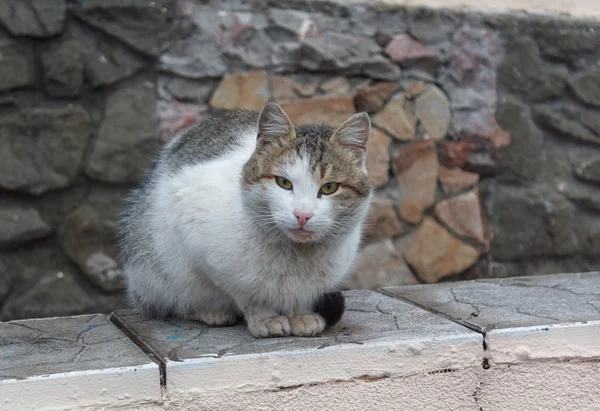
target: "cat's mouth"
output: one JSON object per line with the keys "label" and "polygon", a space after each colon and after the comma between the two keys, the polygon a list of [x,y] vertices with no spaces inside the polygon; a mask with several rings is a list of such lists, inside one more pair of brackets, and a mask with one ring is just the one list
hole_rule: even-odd
{"label": "cat's mouth", "polygon": [[299,228],[295,229],[290,229],[289,231],[292,235],[297,241],[302,242],[313,239],[312,238],[312,234],[310,231],[306,230],[303,228]]}

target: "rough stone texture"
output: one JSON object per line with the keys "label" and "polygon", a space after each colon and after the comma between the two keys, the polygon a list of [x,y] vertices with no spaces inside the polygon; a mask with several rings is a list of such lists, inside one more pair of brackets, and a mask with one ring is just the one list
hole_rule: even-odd
{"label": "rough stone texture", "polygon": [[127,333],[136,337],[162,361],[174,370],[183,360],[204,359],[218,359],[241,355],[277,353],[330,347],[367,344],[371,341],[391,341],[397,339],[408,342],[416,338],[452,338],[456,335],[463,336],[475,336],[470,331],[450,321],[398,300],[367,290],[346,291],[346,312],[340,323],[319,337],[307,338],[289,337],[273,339],[257,339],[251,335],[243,324],[230,327],[218,328],[209,327],[201,323],[179,320],[164,321],[148,320],[129,310],[118,311],[114,314],[118,322],[123,325]]}
{"label": "rough stone texture", "polygon": [[405,34],[399,34],[392,39],[385,48],[385,53],[390,57],[392,61],[398,63],[402,66],[408,67],[421,64],[430,65],[436,61],[436,54],[425,46]]}
{"label": "rough stone texture", "polygon": [[50,37],[62,32],[66,16],[66,11],[67,5],[65,0],[30,0],[26,1],[16,0],[4,0],[0,5],[0,24],[6,28],[13,36]]}
{"label": "rough stone texture", "polygon": [[591,321],[600,320],[600,274],[596,273],[566,275],[552,275],[447,283],[430,286],[399,287],[386,289],[386,293],[394,295],[445,315],[480,331],[486,331],[511,328]]}
{"label": "rough stone texture", "polygon": [[136,50],[154,57],[158,57],[164,45],[167,38],[169,27],[167,16],[170,8],[174,7],[173,2],[168,0],[159,0],[151,2],[143,0],[132,0],[125,2],[118,0],[87,0],[73,4],[73,13],[81,20],[97,29],[102,31],[124,43]]}
{"label": "rough stone texture", "polygon": [[223,75],[227,71],[227,66],[217,41],[214,36],[206,34],[195,34],[184,38],[180,38],[173,41],[169,49],[160,56],[159,65],[160,70],[176,74],[184,77],[193,78],[216,77]]}
{"label": "rough stone texture", "polygon": [[585,103],[598,107],[600,107],[600,65],[597,64],[588,68],[569,81],[569,84],[579,99]]}
{"label": "rough stone texture", "polygon": [[350,83],[346,78],[342,77],[335,77],[325,81],[319,86],[320,90],[321,90],[327,94],[342,95],[346,95],[352,92],[352,87]]}
{"label": "rough stone texture", "polygon": [[159,97],[164,100],[169,101],[176,100],[180,102],[202,104],[208,100],[215,90],[218,85],[218,81],[210,79],[198,80],[193,80],[174,76],[160,75],[158,78],[157,89]]}
{"label": "rough stone texture", "polygon": [[256,71],[240,74],[226,74],[221,83],[213,95],[210,102],[211,106],[215,108],[230,110],[245,109],[260,111],[266,103],[268,99],[268,85],[266,75],[264,71]]}
{"label": "rough stone texture", "polygon": [[383,132],[376,128],[372,128],[370,137],[367,144],[367,152],[366,165],[371,181],[375,188],[378,188],[386,184],[389,180],[390,158],[389,149],[391,142],[390,138]]}
{"label": "rough stone texture", "polygon": [[280,101],[294,100],[301,97],[312,97],[316,92],[319,84],[316,82],[297,80],[288,76],[271,76],[271,88],[273,100]]}
{"label": "rough stone texture", "polygon": [[201,105],[189,103],[182,103],[175,101],[159,101],[156,108],[160,134],[160,142],[166,143],[177,134],[207,118],[208,118],[208,107],[205,105]]}
{"label": "rough stone texture", "polygon": [[0,92],[23,87],[32,86],[35,81],[35,75],[33,70],[34,66],[34,57],[33,52],[28,44],[6,38],[0,37],[0,53],[3,57],[0,60]]}
{"label": "rough stone texture", "polygon": [[282,103],[281,106],[294,124],[300,125],[313,124],[322,124],[334,127],[338,127],[345,121],[355,113],[354,103],[351,96],[325,96],[321,97],[316,97],[309,99],[296,100]]}
{"label": "rough stone texture", "polygon": [[440,225],[430,218],[426,217],[417,232],[413,241],[408,247],[404,254],[405,261],[412,266],[420,279],[426,283],[434,283],[447,276],[461,272],[475,263],[481,254],[477,249],[464,243],[450,234]]}
{"label": "rough stone texture", "polygon": [[399,220],[397,212],[392,201],[382,194],[374,195],[370,208],[368,217],[365,223],[365,232],[364,236],[366,241],[373,241],[382,238],[391,237],[395,237],[403,233],[406,229],[405,225]]}
{"label": "rough stone texture", "polygon": [[39,108],[25,109],[13,114],[0,118],[0,187],[11,190],[21,190],[35,194],[40,194],[49,190],[68,187],[75,179],[87,145],[90,132],[90,120],[88,114],[81,106],[74,105],[70,108],[51,109]]}
{"label": "rough stone texture", "polygon": [[556,132],[560,136],[577,140],[582,142],[600,144],[600,130],[594,132],[580,123],[583,114],[581,110],[571,106],[554,107],[554,106],[541,105],[534,107],[533,112],[535,120],[542,126],[552,131]]}
{"label": "rough stone texture", "polygon": [[590,159],[590,160],[583,162],[577,166],[574,170],[575,175],[581,179],[586,181],[600,184],[600,160],[596,159]]}
{"label": "rough stone texture", "polygon": [[0,226],[3,228],[0,231],[0,249],[9,248],[22,245],[33,240],[45,238],[51,234],[52,230],[41,217],[36,209],[30,206],[11,201],[0,201]]}
{"label": "rough stone texture", "polygon": [[543,101],[558,96],[563,93],[567,81],[568,71],[566,67],[561,65],[556,67],[547,68],[540,56],[538,47],[534,41],[528,37],[524,37],[510,44],[507,48],[507,53],[505,58],[499,67],[498,81],[500,86],[515,93],[519,93],[533,101]]}
{"label": "rough stone texture", "polygon": [[444,225],[457,235],[465,237],[475,241],[484,247],[486,251],[489,249],[489,231],[486,217],[482,205],[478,190],[476,189],[463,194],[440,202],[435,206],[435,215]]}
{"label": "rough stone texture", "polygon": [[440,167],[438,172],[440,181],[448,194],[455,194],[460,192],[475,185],[479,182],[479,175],[474,173],[470,173],[457,168],[452,168]]}
{"label": "rough stone texture", "polygon": [[358,256],[355,264],[355,268],[350,279],[345,284],[345,289],[370,289],[375,290],[381,287],[419,284],[419,282],[415,277],[395,248],[391,240],[387,238],[378,242],[367,245]]}
{"label": "rough stone texture", "polygon": [[157,149],[157,131],[155,115],[155,92],[153,88],[144,84],[136,87],[120,89],[114,92],[108,97],[103,121],[98,132],[98,138],[92,150],[85,169],[87,176],[105,182],[119,183],[138,182],[150,165],[151,160]]}
{"label": "rough stone texture", "polygon": [[[17,321],[0,324],[0,345],[2,349],[2,364],[0,368],[0,388],[3,409],[91,409],[132,408],[156,409],[152,406],[160,400],[159,369],[150,359],[103,315],[94,314],[72,317]],[[33,390],[36,395],[23,395]]]}
{"label": "rough stone texture", "polygon": [[42,63],[44,71],[44,80],[46,92],[52,96],[63,97],[74,97],[79,95],[84,82],[84,65],[83,46],[81,42],[77,40],[67,40],[42,55]]}
{"label": "rough stone texture", "polygon": [[401,94],[396,96],[380,111],[372,118],[374,124],[390,133],[396,139],[400,141],[405,141],[412,140],[415,136],[415,130],[417,119],[412,111],[410,104],[406,101],[405,96]]}
{"label": "rough stone texture", "polygon": [[117,237],[117,222],[100,215],[96,209],[84,205],[71,213],[63,224],[59,233],[58,240],[66,254],[73,260],[92,283],[104,291],[110,292],[123,289],[125,284],[121,269],[118,264],[119,252],[113,240]]}
{"label": "rough stone texture", "polygon": [[451,113],[448,99],[444,93],[438,88],[434,86],[428,86],[425,91],[416,98],[415,103],[415,113],[426,132],[428,137],[435,141],[439,141],[445,137],[449,129],[451,121]]}
{"label": "rough stone texture", "polygon": [[399,203],[400,215],[403,220],[412,223],[418,223],[422,218],[424,210],[433,205],[436,191],[439,165],[434,145],[431,140],[419,140],[402,149],[394,160],[397,174],[397,178],[401,192],[401,198]]}
{"label": "rough stone texture", "polygon": [[542,158],[543,135],[536,127],[531,119],[527,109],[524,105],[511,98],[507,98],[499,104],[497,114],[498,122],[510,132],[511,136],[511,144],[507,147],[500,149],[500,164],[503,169],[519,178],[531,180],[535,179],[538,175],[540,171]]}
{"label": "rough stone texture", "polygon": [[518,260],[536,256],[566,256],[575,252],[579,248],[576,228],[576,209],[567,199],[545,187],[533,188],[503,187],[497,191],[492,213],[493,238],[491,250],[492,256],[501,260]]}
{"label": "rough stone texture", "polygon": [[362,112],[374,113],[377,112],[386,105],[394,93],[399,90],[401,86],[399,84],[391,82],[382,82],[366,88],[358,92],[355,97],[355,103],[357,111]]}

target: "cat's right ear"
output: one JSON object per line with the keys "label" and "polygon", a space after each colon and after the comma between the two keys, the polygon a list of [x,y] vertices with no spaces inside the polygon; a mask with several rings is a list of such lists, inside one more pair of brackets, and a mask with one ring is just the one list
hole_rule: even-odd
{"label": "cat's right ear", "polygon": [[289,118],[281,107],[277,104],[273,102],[268,102],[263,108],[260,113],[258,121],[258,132],[257,141],[258,145],[266,145],[274,143],[278,144],[284,141],[293,141],[296,137],[295,129]]}

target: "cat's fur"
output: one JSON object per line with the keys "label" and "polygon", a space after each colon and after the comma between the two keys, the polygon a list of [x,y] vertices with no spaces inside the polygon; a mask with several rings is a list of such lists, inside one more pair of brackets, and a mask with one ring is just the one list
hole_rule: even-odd
{"label": "cat's fur", "polygon": [[[130,300],[139,310],[154,317],[175,316],[202,321],[210,325],[230,325],[243,314],[253,335],[260,337],[295,335],[312,337],[339,320],[343,312],[343,298],[337,290],[350,271],[361,237],[361,226],[367,212],[372,192],[365,165],[366,146],[370,131],[370,121],[365,113],[356,114],[337,129],[324,126],[293,126],[281,107],[269,102],[260,114],[248,111],[228,112],[207,120],[172,140],[161,152],[139,188],[132,193],[121,224],[121,244]],[[314,214],[303,227],[311,233],[289,231],[298,228],[301,220],[293,215],[294,211]],[[331,195],[319,194],[321,185],[331,182],[340,183],[340,188]],[[274,176],[282,176],[292,182],[293,190],[287,190],[278,185]]]}

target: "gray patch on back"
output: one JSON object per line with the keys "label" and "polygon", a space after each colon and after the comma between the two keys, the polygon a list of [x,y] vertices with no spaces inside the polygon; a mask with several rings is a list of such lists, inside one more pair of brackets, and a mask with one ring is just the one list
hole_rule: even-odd
{"label": "gray patch on back", "polygon": [[183,167],[212,160],[221,156],[240,145],[241,138],[251,130],[256,130],[259,113],[251,111],[234,111],[232,112],[222,112],[214,117],[205,120],[187,131],[172,145],[168,148],[162,160],[167,166],[170,171],[177,171]]}

